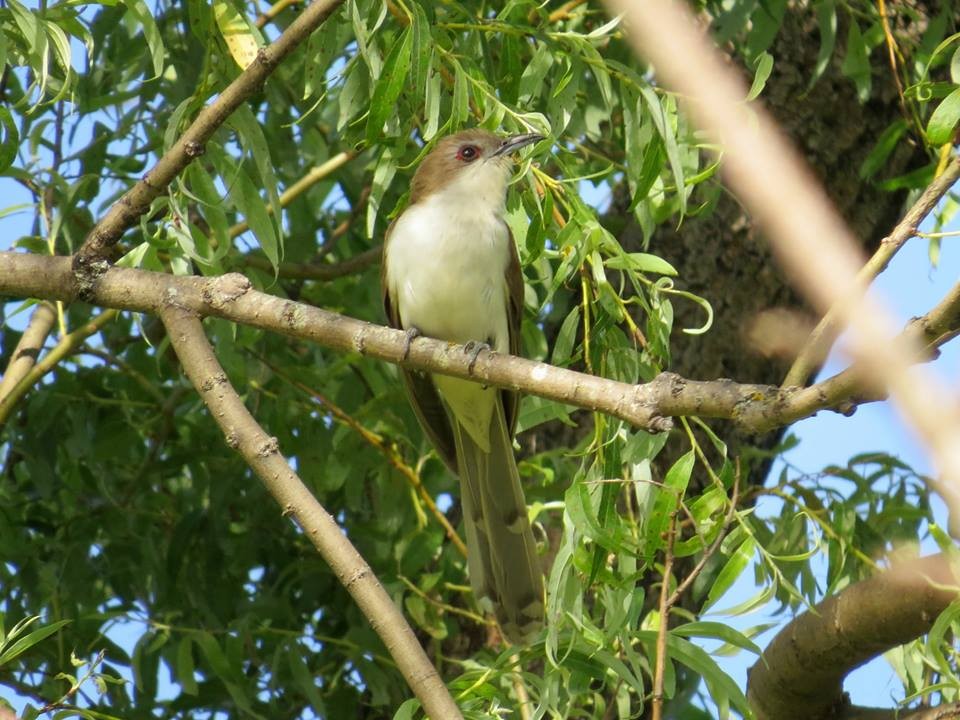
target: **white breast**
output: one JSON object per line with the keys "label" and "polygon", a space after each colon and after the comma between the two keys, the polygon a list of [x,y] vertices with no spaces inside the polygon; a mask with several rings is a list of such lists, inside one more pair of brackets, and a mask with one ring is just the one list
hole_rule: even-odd
{"label": "white breast", "polygon": [[[408,208],[394,224],[384,259],[386,275],[391,301],[398,310],[403,328],[417,327],[425,336],[460,343],[485,342],[499,352],[509,352],[508,293],[505,276],[511,253],[509,245],[512,239],[498,212],[502,207],[502,190],[498,208],[484,198],[437,194]],[[490,451],[489,435],[497,391],[473,382],[436,375],[432,377],[447,406],[477,444],[486,452]]]}
{"label": "white breast", "polygon": [[392,231],[385,261],[388,286],[404,327],[416,326],[425,335],[460,343],[471,341],[487,342],[499,352],[509,352],[506,270],[510,255],[508,230],[500,217],[485,207],[457,202],[445,202],[443,194],[435,194],[430,199],[412,206],[399,218]]}

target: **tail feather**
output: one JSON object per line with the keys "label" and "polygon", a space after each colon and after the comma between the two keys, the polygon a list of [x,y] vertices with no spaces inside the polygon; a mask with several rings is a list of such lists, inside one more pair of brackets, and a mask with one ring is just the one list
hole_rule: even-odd
{"label": "tail feather", "polygon": [[507,638],[514,642],[522,642],[538,631],[542,624],[544,608],[543,576],[538,557],[502,405],[498,399],[490,426],[490,453],[485,452],[457,422],[453,423],[462,492],[461,496],[467,539],[469,572],[472,587],[483,608],[495,613]]}

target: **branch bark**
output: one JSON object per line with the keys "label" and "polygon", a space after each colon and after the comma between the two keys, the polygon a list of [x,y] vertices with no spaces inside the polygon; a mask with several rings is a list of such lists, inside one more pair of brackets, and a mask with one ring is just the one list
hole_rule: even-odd
{"label": "branch bark", "polygon": [[[245,276],[234,274],[211,278],[172,275],[124,268],[110,268],[91,292],[90,301],[106,307],[157,314],[171,300],[201,316],[214,316],[313,342],[344,352],[355,352],[410,368],[471,379],[611,415],[655,433],[671,428],[671,417],[692,415],[733,420],[741,428],[760,431],[787,424],[825,409],[848,408],[853,397],[824,392],[834,380],[804,389],[732,382],[728,380],[694,381],[666,372],[646,384],[632,385],[513,356],[484,351],[475,359],[461,346],[421,337],[410,345],[404,333],[254,290]],[[18,253],[0,253],[0,294],[66,300],[70,298],[71,259]],[[936,326],[941,327],[945,318],[959,321],[957,304],[946,300],[939,305]],[[843,385],[852,395],[864,388],[854,371],[847,371]]]}
{"label": "branch bark", "polygon": [[196,314],[178,305],[176,296],[171,296],[159,309],[160,316],[168,331],[171,343],[187,375],[225,435],[227,444],[238,450],[283,509],[283,514],[292,516],[354,599],[384,644],[429,716],[435,720],[462,720],[462,715],[402,614],[387,594],[371,569],[328,512],[320,505],[280,453],[276,438],[268,436],[247,409],[229,381],[219,362]]}
{"label": "branch bark", "polygon": [[[907,563],[901,563],[873,578],[854,584],[791,621],[773,640],[748,674],[748,700],[758,720],[806,720],[810,718],[848,717],[842,687],[843,679],[854,669],[889,649],[909,641],[929,631],[935,619],[958,595],[958,576],[945,555],[934,555]],[[865,708],[848,708],[851,718]]]}

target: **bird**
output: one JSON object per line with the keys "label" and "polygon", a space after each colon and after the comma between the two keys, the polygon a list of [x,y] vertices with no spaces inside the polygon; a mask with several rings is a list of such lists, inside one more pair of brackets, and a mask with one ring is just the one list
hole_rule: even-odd
{"label": "bird", "polygon": [[[475,358],[484,347],[499,353],[519,354],[524,283],[516,245],[503,215],[516,152],[545,138],[533,132],[503,137],[478,127],[442,137],[421,161],[411,181],[409,204],[392,222],[385,237],[381,281],[384,308],[390,325],[407,333],[407,349],[418,334],[465,345]],[[543,577],[512,446],[519,399],[515,392],[485,386],[468,380],[402,369],[405,387],[416,416],[443,462],[460,478],[469,581],[481,610],[496,617],[506,639],[514,643],[528,642],[542,627],[544,612]]]}

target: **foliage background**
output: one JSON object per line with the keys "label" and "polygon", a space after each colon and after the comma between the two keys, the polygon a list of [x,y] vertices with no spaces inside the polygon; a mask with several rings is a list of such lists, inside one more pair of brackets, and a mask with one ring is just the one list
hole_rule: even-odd
{"label": "foliage background", "polygon": [[[710,297],[699,298],[657,253],[656,230],[708,218],[724,197],[713,156],[647,67],[638,64],[601,8],[590,4],[377,3],[349,2],[275,73],[259,97],[234,116],[124,243],[122,263],[166,272],[216,274],[239,268],[262,289],[377,322],[381,320],[376,266],[323,283],[297,278],[298,268],[332,265],[374,248],[392,214],[405,205],[404,186],[426,141],[464,125],[549,132],[557,144],[519,179],[507,209],[528,279],[525,355],[636,383],[672,366],[670,344],[708,326]],[[303,537],[287,523],[202,410],[154,320],[72,304],[58,317],[61,334],[100,316],[103,327],[5,419],[0,493],[0,581],[5,629],[35,614],[54,633],[0,659],[0,683],[41,705],[52,703],[128,718],[219,713],[273,717],[390,717],[414,712],[405,687],[369,626]],[[671,473],[653,464],[666,439],[530,397],[521,415],[521,474],[553,558],[549,587],[551,622],[541,642],[519,651],[527,691],[545,712],[564,717],[629,717],[642,712],[649,697],[658,614],[653,610],[667,518],[683,488],[692,487],[679,553],[694,557],[725,528],[730,532],[673,619],[667,689],[677,716],[694,717],[706,694],[716,713],[746,712],[741,688],[728,677],[725,656],[703,652],[715,640],[758,651],[749,638],[761,629],[698,621],[692,613],[713,605],[751,567],[758,587],[738,611],[769,603],[789,613],[868,574],[877,556],[932,531],[926,489],[911,470],[883,454],[843,469],[844,490],[787,469],[777,490],[788,499],[781,515],[763,519],[752,513],[751,467],[763,465],[764,453],[725,443],[695,420],[670,437]],[[224,2],[6,3],[0,9],[4,175],[28,190],[30,227],[14,244],[33,253],[70,254],[111,201],[146,171],[203,104],[229,81],[259,32],[250,24],[262,8]],[[395,368],[209,319],[205,324],[231,380],[411,618],[462,706],[476,717],[516,703],[508,653],[484,647],[486,632],[465,589],[464,564],[409,479],[415,476],[457,524],[456,482],[430,452],[397,385]],[[861,168],[862,182],[889,191],[922,187],[933,173],[957,115],[952,6],[903,11],[896,27],[906,111],[879,136]],[[805,71],[812,88],[832,66],[865,105],[892,85],[876,6],[819,2],[798,11],[816,20],[818,57]],[[717,38],[745,65],[758,96],[778,66],[771,50],[787,4],[704,3]],[[956,678],[934,641],[900,657],[907,695],[938,682],[943,699],[955,699]],[[338,168],[281,205],[281,193],[340,152],[349,154]],[[737,459],[746,500],[727,529],[723,526]],[[905,143],[926,159],[907,172],[886,172]],[[4,352],[13,350],[20,302],[5,306]],[[285,9],[261,29],[271,39],[297,10]],[[110,639],[119,625],[137,634],[132,652]],[[84,676],[83,691],[70,694],[61,673]],[[582,197],[612,197],[605,215]]]}

